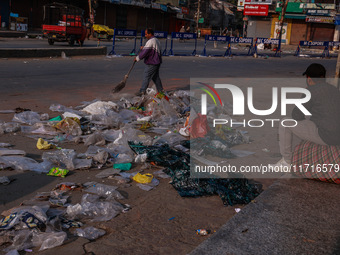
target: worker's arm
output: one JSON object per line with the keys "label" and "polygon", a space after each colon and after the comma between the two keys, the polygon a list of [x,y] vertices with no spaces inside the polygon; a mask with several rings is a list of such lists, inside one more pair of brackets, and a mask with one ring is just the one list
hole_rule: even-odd
{"label": "worker's arm", "polygon": [[151,54],[154,48],[153,45],[153,41],[155,41],[151,39],[147,41],[144,47],[143,47],[138,55],[135,60],[137,61],[137,62],[146,57],[150,54]]}

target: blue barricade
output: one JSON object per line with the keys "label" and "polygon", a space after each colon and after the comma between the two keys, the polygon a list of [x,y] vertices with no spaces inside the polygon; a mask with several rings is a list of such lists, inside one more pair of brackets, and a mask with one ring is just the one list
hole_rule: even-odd
{"label": "blue barricade", "polygon": [[[206,35],[205,37],[205,41],[203,50],[201,55],[203,56],[207,56],[206,51],[207,41],[211,41],[224,42],[228,42],[229,38],[228,36],[212,35]],[[227,53],[227,50],[226,50],[223,56],[225,57]]]}
{"label": "blue barricade", "polygon": [[115,48],[115,40],[116,36],[127,37],[135,37],[134,40],[134,47],[132,51],[131,51],[129,55],[136,55],[136,40],[137,32],[136,30],[126,29],[114,29],[113,42],[113,44],[111,52],[110,51],[109,55],[116,55]]}
{"label": "blue barricade", "polygon": [[232,54],[231,49],[231,44],[234,43],[245,43],[250,44],[250,46],[247,55],[250,55],[252,50],[253,44],[253,38],[249,37],[230,37],[229,40],[228,46],[226,51],[226,55],[229,56],[233,55]]}
{"label": "blue barricade", "polygon": [[335,46],[339,45],[339,42],[318,41],[317,41],[300,41],[296,51],[294,55],[296,56],[300,56],[301,50],[301,46],[305,46],[310,47],[314,46],[325,47],[323,51],[321,56],[322,58],[327,57],[329,57],[329,46]]}
{"label": "blue barricade", "polygon": [[261,43],[265,44],[278,45],[277,49],[276,47],[275,55],[273,56],[277,57],[281,57],[281,41],[280,39],[268,38],[256,38],[255,41],[255,46],[254,44],[252,54],[257,54],[257,45]]}
{"label": "blue barricade", "polygon": [[[167,45],[168,39],[167,41],[168,34],[167,32],[161,31],[154,31],[154,37],[159,38],[164,38],[166,39],[165,46],[164,51],[163,49],[162,55],[165,56],[166,54],[167,49]],[[145,30],[142,30],[141,33],[140,46],[143,46],[143,39],[145,36]]]}
{"label": "blue barricade", "polygon": [[194,33],[186,33],[176,32],[172,32],[171,35],[171,45],[170,49],[168,53],[168,55],[172,56],[174,55],[173,50],[173,39],[183,39],[187,40],[189,39],[193,39],[195,40],[195,44],[194,49],[191,55],[194,56],[196,55],[197,41],[197,35]]}

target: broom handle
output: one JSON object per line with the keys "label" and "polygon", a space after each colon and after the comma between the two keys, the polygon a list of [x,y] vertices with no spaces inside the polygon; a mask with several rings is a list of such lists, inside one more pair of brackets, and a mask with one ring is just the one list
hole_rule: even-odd
{"label": "broom handle", "polygon": [[133,63],[131,67],[130,68],[130,69],[127,74],[126,77],[128,77],[132,70],[136,62],[137,61],[133,61]]}

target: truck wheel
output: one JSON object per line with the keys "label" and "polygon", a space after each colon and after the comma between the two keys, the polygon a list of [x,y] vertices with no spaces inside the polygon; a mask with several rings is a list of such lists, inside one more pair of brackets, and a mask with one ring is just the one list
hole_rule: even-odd
{"label": "truck wheel", "polygon": [[52,39],[48,39],[48,43],[49,45],[53,45],[54,44],[54,40]]}
{"label": "truck wheel", "polygon": [[70,36],[68,42],[70,46],[74,46],[75,41],[75,37],[74,36]]}

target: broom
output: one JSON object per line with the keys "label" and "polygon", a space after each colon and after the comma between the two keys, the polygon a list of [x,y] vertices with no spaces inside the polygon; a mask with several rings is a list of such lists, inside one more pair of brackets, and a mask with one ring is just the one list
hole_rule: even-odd
{"label": "broom", "polygon": [[136,62],[135,60],[134,60],[132,65],[130,69],[126,75],[125,75],[123,80],[112,90],[112,93],[117,93],[121,91],[126,85],[127,80],[129,75],[133,68]]}

